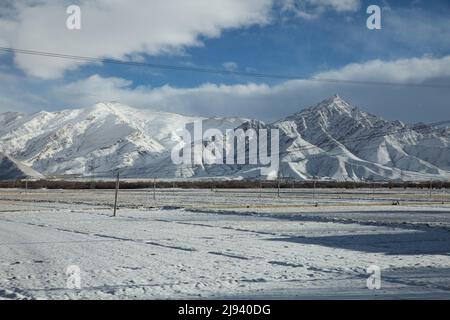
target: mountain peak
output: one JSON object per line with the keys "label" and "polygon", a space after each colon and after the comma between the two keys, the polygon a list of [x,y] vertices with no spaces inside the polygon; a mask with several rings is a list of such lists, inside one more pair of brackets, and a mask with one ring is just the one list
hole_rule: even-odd
{"label": "mountain peak", "polygon": [[93,105],[92,108],[96,109],[111,110],[109,111],[119,108],[123,106],[118,103],[119,102],[113,101],[107,101],[103,102],[98,102]]}
{"label": "mountain peak", "polygon": [[312,108],[315,109],[321,109],[334,110],[342,112],[350,112],[356,109],[356,108],[351,105],[343,99],[337,94],[334,95],[324,100],[314,107]]}
{"label": "mountain peak", "polygon": [[98,102],[90,107],[86,109],[81,109],[86,110],[90,113],[97,115],[102,115],[104,116],[113,115],[117,117],[122,118],[129,113],[137,113],[138,110],[126,105],[120,103],[115,101],[107,101],[103,102]]}
{"label": "mountain peak", "polygon": [[328,99],[338,100],[343,101],[343,100],[337,92],[336,94],[335,94],[329,98]]}
{"label": "mountain peak", "polygon": [[292,115],[283,120],[295,120],[300,118],[309,117],[314,117],[318,116],[322,117],[325,115],[329,116],[338,114],[341,115],[349,115],[351,116],[355,114],[355,112],[358,113],[359,109],[353,106],[341,98],[339,94],[335,94],[317,104],[304,109],[299,112]]}

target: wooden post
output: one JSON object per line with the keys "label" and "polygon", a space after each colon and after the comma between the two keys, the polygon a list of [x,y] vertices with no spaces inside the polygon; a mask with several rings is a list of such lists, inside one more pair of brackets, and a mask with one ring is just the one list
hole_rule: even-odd
{"label": "wooden post", "polygon": [[115,218],[117,210],[118,195],[120,184],[120,174],[118,171],[117,174],[115,189],[115,196],[114,209],[114,213],[113,215]]}
{"label": "wooden post", "polygon": [[262,198],[262,182],[260,179],[259,184],[259,198]]}
{"label": "wooden post", "polygon": [[432,201],[432,185],[433,181],[434,180],[430,179],[430,184],[429,191],[430,201]]}
{"label": "wooden post", "polygon": [[175,182],[173,182],[172,185],[172,190],[173,196],[175,199],[176,194],[175,196]]}
{"label": "wooden post", "polygon": [[278,198],[280,198],[280,179],[278,178],[277,182],[278,180]]}
{"label": "wooden post", "polygon": [[95,173],[93,172],[91,184],[91,189],[95,189],[96,188],[95,181]]}
{"label": "wooden post", "polygon": [[446,189],[445,184],[443,184],[442,189],[442,204],[445,204],[446,200]]}
{"label": "wooden post", "polygon": [[153,185],[153,200],[156,201],[156,178],[154,178]]}
{"label": "wooden post", "polygon": [[316,199],[316,178],[314,175],[313,180],[313,201],[317,200]]}

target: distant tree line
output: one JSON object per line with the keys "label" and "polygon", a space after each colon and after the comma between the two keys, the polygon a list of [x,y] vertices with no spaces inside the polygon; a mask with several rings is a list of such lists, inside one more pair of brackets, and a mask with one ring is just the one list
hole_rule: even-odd
{"label": "distant tree line", "polygon": [[[439,181],[403,182],[397,181],[375,182],[352,182],[348,181],[344,182],[332,181],[304,181],[288,179],[272,180],[204,180],[184,181],[154,180],[150,180],[130,181],[124,180],[120,182],[120,189],[127,189],[167,188],[200,189],[256,189],[261,188],[268,189],[281,187],[282,189],[297,188],[315,188],[334,188],[356,189],[361,188],[400,188],[429,189],[430,185],[434,189],[446,189],[450,188],[450,181]],[[103,180],[99,181],[83,180],[76,181],[60,180],[40,180],[34,181],[28,180],[19,180],[15,181],[0,181],[0,188],[45,189],[115,189],[115,180],[107,181]]]}

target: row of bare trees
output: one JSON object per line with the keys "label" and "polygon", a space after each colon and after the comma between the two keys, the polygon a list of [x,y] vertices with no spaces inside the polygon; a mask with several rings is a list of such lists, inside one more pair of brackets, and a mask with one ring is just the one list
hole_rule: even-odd
{"label": "row of bare trees", "polygon": [[[233,181],[207,180],[182,181],[156,180],[152,179],[137,181],[123,180],[119,183],[121,189],[170,188],[227,189],[240,189],[279,188],[283,189],[294,188],[315,188],[334,188],[344,188],[348,189],[369,188],[397,188],[434,189],[446,189],[450,188],[450,181],[439,181],[407,182],[392,181],[380,182],[356,182],[316,181],[303,181],[287,179],[283,179],[272,181],[249,180]],[[36,181],[26,180],[19,180],[15,181],[0,181],[0,188],[44,189],[114,189],[116,185],[116,181],[110,180],[88,181],[84,180],[70,181],[40,180]]]}

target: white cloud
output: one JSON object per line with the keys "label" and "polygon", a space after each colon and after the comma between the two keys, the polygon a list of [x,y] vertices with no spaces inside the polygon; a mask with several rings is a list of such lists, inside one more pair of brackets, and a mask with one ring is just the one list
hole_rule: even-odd
{"label": "white cloud", "polygon": [[[96,75],[80,80],[63,84],[59,81],[48,81],[46,86],[40,86],[38,81],[30,80],[23,76],[14,76],[3,74],[0,68],[0,82],[6,85],[0,86],[0,111],[19,110],[33,112],[43,109],[56,109],[86,107],[100,101],[119,101],[134,107],[159,110],[191,115],[216,116],[242,116],[266,120],[274,120],[296,112],[306,106],[312,105],[333,94],[338,93],[351,102],[369,111],[387,118],[414,122],[425,121],[437,121],[450,118],[450,109],[447,104],[450,99],[450,89],[441,89],[410,87],[370,86],[347,84],[328,83],[300,80],[285,81],[275,85],[249,83],[230,85],[208,83],[192,88],[178,88],[168,85],[160,87],[136,86],[129,80],[111,77],[106,78]],[[382,82],[419,83],[450,82],[450,55],[442,58],[427,57],[392,61],[370,61],[360,64],[352,64],[338,69],[315,75],[317,77],[347,80],[366,80]]]}
{"label": "white cloud", "polygon": [[340,12],[347,11],[356,11],[360,6],[360,0],[307,0],[305,1],[314,6],[321,7],[331,8],[335,10]]}
{"label": "white cloud", "polygon": [[420,83],[430,79],[450,76],[450,55],[439,59],[425,56],[421,58],[402,59],[390,62],[386,62],[379,60],[375,60],[360,64],[354,63],[337,70],[322,73],[317,75],[316,78],[345,80],[368,81],[406,83]]}
{"label": "white cloud", "polygon": [[281,0],[281,7],[283,11],[292,12],[298,16],[305,19],[313,19],[319,17],[323,13],[328,10],[333,10],[339,12],[354,12],[358,10],[361,5],[360,0]]}
{"label": "white cloud", "polygon": [[[282,9],[293,11],[306,18],[314,18],[327,9],[342,12],[353,12],[359,8],[361,0],[182,0],[81,0],[77,1],[81,8],[82,29],[78,31],[68,30],[66,25],[68,1],[38,0],[19,0],[0,4],[0,9],[6,13],[0,16],[0,45],[23,49],[93,57],[104,57],[120,59],[129,59],[138,58],[142,60],[143,54],[155,55],[164,54],[178,54],[188,47],[201,46],[203,38],[218,38],[224,30],[248,27],[254,25],[263,25],[271,22],[274,4],[281,4]],[[16,65],[30,75],[41,78],[50,79],[61,77],[65,71],[74,69],[89,62],[18,54],[14,57]]]}
{"label": "white cloud", "polygon": [[[179,52],[188,46],[201,46],[201,37],[218,38],[224,29],[248,27],[252,25],[268,23],[273,0],[173,0],[169,1],[163,0],[82,0],[80,5],[82,10],[82,29],[78,31],[66,30],[66,8],[63,3],[50,0],[42,0],[38,2],[25,1],[16,2],[17,14],[13,23],[0,15],[0,43],[22,49],[53,52],[94,57],[126,58],[128,54],[145,53],[152,55]],[[73,69],[86,62],[25,55],[16,55],[15,60],[17,65],[31,75],[43,78],[58,78],[67,70]]]}
{"label": "white cloud", "polygon": [[9,20],[2,20],[1,15],[0,17],[0,46],[8,46],[11,41],[11,37],[14,33],[14,32],[16,25],[13,21]]}
{"label": "white cloud", "polygon": [[448,49],[450,46],[450,27],[448,11],[442,9],[442,12],[431,10],[426,10],[415,7],[411,8],[397,8],[393,9],[389,7],[383,7],[383,13],[384,29],[389,31],[388,34],[393,40],[411,47],[418,48],[422,48],[429,51],[432,48]]}
{"label": "white cloud", "polygon": [[[286,81],[277,85],[258,84],[252,83],[229,85],[222,85],[207,83],[195,88],[177,88],[167,85],[156,88],[145,86],[133,87],[132,81],[116,78],[104,78],[97,75],[75,82],[58,89],[53,94],[81,107],[105,100],[116,100],[133,106],[189,114],[213,116],[220,115],[224,116],[239,115],[256,118],[275,119],[296,111],[299,107],[313,104],[330,95],[339,92],[370,108],[374,108],[403,119],[402,112],[414,105],[419,109],[419,103],[434,101],[437,97],[450,96],[449,90],[408,87],[360,86],[352,84],[338,84],[299,80]],[[405,59],[386,62],[375,60],[360,64],[352,64],[339,69],[315,75],[316,78],[322,78],[360,81],[365,80],[381,82],[412,83],[423,83],[438,78],[450,78],[450,55],[439,59],[428,57],[413,59]],[[446,100],[442,100],[429,108],[446,106]],[[377,104],[383,99],[387,101],[383,106]],[[398,101],[402,101],[401,105],[406,107],[399,108]],[[413,112],[407,116],[415,116]]]}
{"label": "white cloud", "polygon": [[6,66],[0,66],[0,112],[12,111],[21,112],[33,112],[39,109],[47,107],[46,100],[46,93],[36,89],[35,83],[29,81],[23,77],[11,74]]}
{"label": "white cloud", "polygon": [[227,70],[230,71],[236,71],[238,68],[238,64],[235,62],[226,62],[221,65]]}

